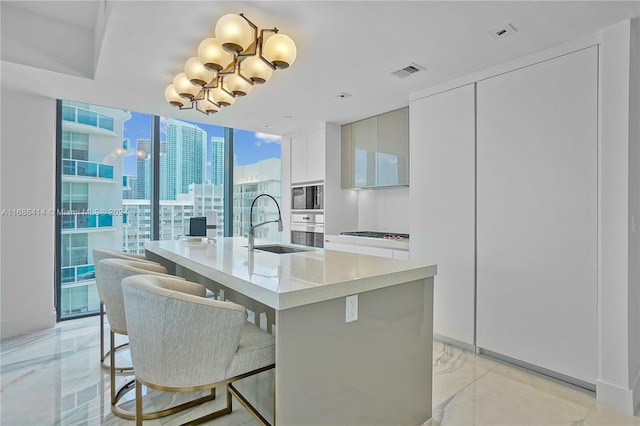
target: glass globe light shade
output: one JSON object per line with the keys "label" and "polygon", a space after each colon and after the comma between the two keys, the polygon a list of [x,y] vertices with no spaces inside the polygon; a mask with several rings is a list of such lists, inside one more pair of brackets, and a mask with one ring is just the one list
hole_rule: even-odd
{"label": "glass globe light shade", "polygon": [[205,68],[215,71],[220,71],[224,69],[233,62],[233,55],[222,48],[221,43],[215,38],[207,38],[200,43],[198,50],[198,57]]}
{"label": "glass globe light shade", "polygon": [[218,21],[215,28],[215,36],[220,42],[222,46],[226,51],[239,53],[249,47],[254,40],[254,32],[252,28],[242,16],[234,14],[228,14],[221,17]]}
{"label": "glass globe light shade", "polygon": [[262,53],[263,57],[273,64],[277,69],[283,69],[288,67],[293,64],[296,58],[297,50],[295,44],[291,38],[283,34],[279,33],[273,35],[267,39],[263,46]]}
{"label": "glass globe light shade", "polygon": [[169,84],[165,90],[165,98],[169,104],[176,107],[180,107],[184,106],[186,102],[176,91],[173,84]]}
{"label": "glass globe light shade", "polygon": [[267,65],[264,61],[257,56],[246,57],[248,58],[241,62],[240,73],[245,77],[250,80],[255,84],[261,84],[269,80],[272,74],[272,68]]}
{"label": "glass globe light shade", "polygon": [[251,92],[252,85],[237,74],[232,74],[224,77],[224,82],[225,88],[236,96],[244,96]]}
{"label": "glass globe light shade", "polygon": [[215,102],[219,104],[220,106],[225,107],[231,105],[235,102],[235,97],[226,92],[219,86],[210,90],[210,94],[213,98]]}
{"label": "glass globe light shade", "polygon": [[176,91],[179,95],[190,100],[194,98],[200,91],[200,87],[192,84],[188,78],[185,73],[178,73],[174,79],[173,84]]}
{"label": "glass globe light shade", "polygon": [[215,77],[216,73],[204,67],[203,63],[200,61],[199,57],[193,57],[186,61],[185,68],[185,73],[190,82],[196,85],[203,87],[210,83]]}
{"label": "glass globe light shade", "polygon": [[199,101],[199,108],[204,111],[208,114],[212,114],[218,112],[220,108],[219,106],[212,102],[206,97],[205,98]]}

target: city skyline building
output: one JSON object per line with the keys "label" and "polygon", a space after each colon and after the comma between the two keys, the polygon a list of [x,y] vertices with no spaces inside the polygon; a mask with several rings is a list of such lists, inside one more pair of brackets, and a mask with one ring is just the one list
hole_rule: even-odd
{"label": "city skyline building", "polygon": [[[95,283],[95,268],[92,255],[93,248],[106,248],[133,253],[144,254],[144,243],[150,240],[153,221],[151,214],[152,140],[133,123],[124,124],[133,116],[127,111],[63,100],[61,121],[61,184],[60,199],[62,216],[59,239],[60,251],[59,311],[62,319],[99,311],[99,299]],[[176,239],[183,235],[185,221],[194,216],[205,216],[210,210],[217,213],[217,236],[224,236],[224,137],[208,137],[207,131],[195,124],[168,119],[166,140],[161,140],[158,155],[160,192],[159,239]],[[238,156],[234,156],[233,235],[242,235],[248,232],[250,204],[260,193],[269,193],[281,202],[280,158],[272,158],[237,167]],[[277,210],[272,201],[265,198],[256,203],[254,219],[258,221],[277,219]],[[258,228],[256,238],[282,240],[275,225]],[[240,146],[253,155],[258,144],[246,139]],[[202,125],[214,134],[219,131]],[[126,129],[137,129],[129,134]]]}
{"label": "city skyline building", "polygon": [[[249,233],[250,219],[250,210],[253,200],[262,193],[267,193],[275,198],[281,207],[281,158],[269,158],[249,165],[234,167],[233,207],[233,236],[241,236]],[[254,224],[278,219],[278,209],[269,197],[262,197],[254,207]],[[255,237],[277,241],[282,241],[282,234],[278,232],[276,222],[255,229]]]}
{"label": "city skyline building", "polygon": [[62,102],[62,131],[61,220],[60,251],[61,301],[60,316],[65,317],[99,311],[99,301],[96,286],[92,250],[97,247],[121,250],[122,220],[121,216],[123,191],[121,186],[113,183],[124,183],[123,174],[122,156],[128,154],[128,139],[123,138],[123,123],[132,116],[126,111],[67,101]]}
{"label": "city skyline building", "polygon": [[[207,211],[216,211],[218,216],[217,237],[223,237],[223,185],[201,184],[190,184],[187,194],[179,194],[177,200],[160,200],[160,240],[174,240],[184,235],[184,222],[192,217],[205,216]],[[123,199],[122,206],[127,215],[123,225],[122,242],[123,251],[138,254],[144,254],[144,243],[150,240],[151,222],[151,215],[150,200],[136,199]]]}
{"label": "city skyline building", "polygon": [[207,153],[210,164],[210,180],[212,185],[222,185],[224,176],[224,138],[222,137],[211,136],[209,142],[208,153]]}
{"label": "city skyline building", "polygon": [[170,119],[167,124],[166,141],[166,173],[163,178],[167,181],[166,199],[176,200],[178,194],[187,194],[190,183],[203,184],[206,170],[206,142],[207,132],[196,125],[178,120]]}
{"label": "city skyline building", "polygon": [[124,175],[123,178],[123,199],[135,199],[136,182],[137,178],[135,175]]}
{"label": "city skyline building", "polygon": [[134,198],[139,199],[150,199],[151,155],[151,140],[146,138],[144,139],[138,139],[136,149],[136,181]]}

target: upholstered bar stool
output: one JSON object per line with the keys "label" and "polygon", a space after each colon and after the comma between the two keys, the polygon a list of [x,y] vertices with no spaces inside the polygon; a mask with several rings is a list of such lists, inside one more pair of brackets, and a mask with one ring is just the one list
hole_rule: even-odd
{"label": "upholstered bar stool", "polygon": [[[102,249],[96,248],[92,250],[96,284],[100,300],[99,311],[99,315],[100,325],[99,329],[100,349],[100,359],[101,365],[105,368],[110,368],[104,361],[110,356],[109,352],[105,353],[104,340],[104,305],[99,282],[101,278],[100,261],[109,258],[113,258],[143,262],[149,263],[153,265],[159,265],[158,263],[148,260],[142,255],[126,253],[110,249]],[[128,371],[132,370],[132,366],[122,367],[116,366],[116,370],[120,372]],[[115,347],[116,352],[117,351],[128,346],[128,342]]]}
{"label": "upholstered bar stool", "polygon": [[145,275],[135,275],[124,279],[122,283],[132,359],[136,374],[136,424],[141,425],[144,417],[141,386],[170,392],[186,392],[213,389],[218,386],[226,385],[227,404],[225,408],[191,421],[187,424],[198,424],[232,412],[232,396],[233,394],[260,424],[269,425],[268,421],[233,385],[234,381],[275,368],[275,340],[273,336],[248,322],[245,308],[234,303],[214,300],[192,295],[192,287],[201,285],[165,276]]}
{"label": "upholstered bar stool", "polygon": [[[98,284],[106,309],[106,313],[110,326],[110,360],[111,400],[112,412],[122,418],[133,419],[136,414],[132,411],[128,411],[118,406],[118,401],[133,388],[133,380],[123,385],[120,389],[116,390],[115,353],[114,343],[116,334],[127,335],[127,322],[124,309],[124,303],[122,289],[122,282],[124,278],[140,274],[152,274],[163,277],[169,277],[178,281],[184,281],[183,279],[166,275],[166,269],[161,265],[122,259],[110,259],[100,260],[101,279]],[[147,414],[147,418],[155,418],[174,413],[175,409],[169,409]],[[204,296],[204,290],[199,285],[196,289],[199,296]],[[203,402],[215,398],[215,392],[208,396],[203,398]]]}

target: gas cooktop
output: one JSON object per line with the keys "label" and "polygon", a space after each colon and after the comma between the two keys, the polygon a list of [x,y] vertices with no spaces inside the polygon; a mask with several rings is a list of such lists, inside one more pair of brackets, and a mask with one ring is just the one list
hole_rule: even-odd
{"label": "gas cooktop", "polygon": [[409,240],[409,234],[403,234],[382,232],[370,231],[348,231],[346,232],[342,232],[339,234],[347,236],[353,236],[375,238],[387,239],[398,240]]}

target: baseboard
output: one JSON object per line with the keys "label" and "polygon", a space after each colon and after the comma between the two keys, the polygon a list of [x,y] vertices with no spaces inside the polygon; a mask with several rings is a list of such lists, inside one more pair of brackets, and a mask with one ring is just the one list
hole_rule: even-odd
{"label": "baseboard", "polygon": [[475,345],[464,342],[445,336],[434,333],[433,338],[434,340],[457,347],[470,352],[475,352]]}
{"label": "baseboard", "polygon": [[5,338],[27,333],[33,331],[54,327],[56,323],[56,313],[54,309],[51,313],[37,316],[7,320],[2,320],[0,323],[0,338],[4,339]]}
{"label": "baseboard", "polygon": [[552,380],[558,381],[567,385],[570,385],[576,388],[592,392],[596,391],[596,385],[564,374],[556,371],[552,370],[511,357],[479,347],[477,352],[505,363],[510,364],[528,370],[533,373],[540,375]]}
{"label": "baseboard", "polygon": [[634,400],[634,396],[637,392],[638,383],[636,383],[636,390],[628,389],[596,379],[596,397],[598,402],[616,409],[629,415],[634,415]]}

